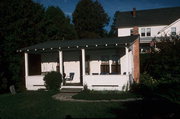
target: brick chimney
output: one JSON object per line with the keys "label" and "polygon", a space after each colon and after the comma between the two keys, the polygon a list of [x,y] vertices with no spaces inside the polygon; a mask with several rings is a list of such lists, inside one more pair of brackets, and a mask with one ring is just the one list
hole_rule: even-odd
{"label": "brick chimney", "polygon": [[136,8],[133,8],[132,15],[134,17],[136,17]]}
{"label": "brick chimney", "polygon": [[134,77],[134,81],[137,83],[139,83],[140,77],[140,63],[139,48],[139,39],[140,38],[136,39],[133,45],[133,55],[134,69],[134,74],[133,72],[134,76],[132,77]]}
{"label": "brick chimney", "polygon": [[134,26],[133,29],[133,33],[131,34],[135,35],[139,35],[139,33],[138,26]]}

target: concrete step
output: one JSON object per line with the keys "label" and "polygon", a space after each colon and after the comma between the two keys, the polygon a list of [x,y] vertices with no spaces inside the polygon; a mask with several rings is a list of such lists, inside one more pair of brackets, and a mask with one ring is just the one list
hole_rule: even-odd
{"label": "concrete step", "polygon": [[63,88],[59,91],[62,93],[78,93],[82,91],[82,88]]}

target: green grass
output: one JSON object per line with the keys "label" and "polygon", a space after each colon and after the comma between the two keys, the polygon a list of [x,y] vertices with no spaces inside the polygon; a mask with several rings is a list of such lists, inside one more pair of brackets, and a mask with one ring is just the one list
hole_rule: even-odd
{"label": "green grass", "polygon": [[92,91],[86,90],[88,91],[83,91],[79,93],[78,94],[73,96],[74,99],[78,99],[91,100],[105,100],[120,99],[124,99],[133,98],[137,98],[141,96],[137,95],[136,95],[130,92],[114,91]]}
{"label": "green grass", "polygon": [[20,93],[15,95],[7,94],[0,95],[0,119],[15,119],[13,118],[20,119],[41,119],[39,118],[46,119],[58,119],[65,118],[69,115],[74,118],[113,118],[117,116],[110,112],[112,107],[117,107],[122,104],[114,103],[96,103],[76,102],[63,102],[52,99],[52,97],[50,97],[56,93],[54,92],[36,91],[38,92],[28,92]]}
{"label": "green grass", "polygon": [[70,117],[73,118],[107,118],[130,119],[142,119],[157,118],[166,119],[170,116],[173,118],[178,118],[179,112],[179,106],[176,104],[172,104],[168,102],[160,100],[160,101],[145,100],[141,101],[125,102],[124,103],[118,102],[69,102],[63,102],[52,99],[52,95],[56,94],[58,92],[35,91],[37,92],[28,92],[20,93],[15,95],[7,94],[0,95],[0,119],[62,119]]}

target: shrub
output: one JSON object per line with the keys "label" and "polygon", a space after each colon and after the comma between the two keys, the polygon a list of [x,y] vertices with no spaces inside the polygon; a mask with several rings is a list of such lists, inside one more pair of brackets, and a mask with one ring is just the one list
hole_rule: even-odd
{"label": "shrub", "polygon": [[138,83],[134,83],[131,87],[131,91],[136,92],[134,93],[138,93],[145,97],[152,97],[154,95],[154,91],[157,89],[158,81],[152,78],[149,74],[145,73],[143,73],[140,78],[140,82]]}
{"label": "shrub", "polygon": [[87,92],[91,91],[88,89],[88,87],[86,83],[83,87],[83,91]]}
{"label": "shrub", "polygon": [[176,103],[180,104],[179,89],[180,91],[180,83],[179,79],[170,79],[166,77],[167,78],[162,78],[158,80],[152,78],[149,74],[145,73],[143,74],[142,74],[140,79],[140,83],[134,83],[131,87],[131,91],[138,94],[142,95],[143,97],[147,99],[147,98],[151,99],[152,98],[166,99],[174,103]]}
{"label": "shrub", "polygon": [[49,90],[59,90],[59,89],[61,86],[62,79],[62,75],[58,72],[53,71],[51,72],[47,73],[44,78],[43,80],[45,81],[45,85],[48,91]]}

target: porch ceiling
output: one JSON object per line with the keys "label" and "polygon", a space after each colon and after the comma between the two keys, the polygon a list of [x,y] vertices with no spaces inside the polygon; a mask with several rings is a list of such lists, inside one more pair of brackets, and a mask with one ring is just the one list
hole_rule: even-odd
{"label": "porch ceiling", "polygon": [[98,48],[115,47],[119,47],[117,46],[124,47],[132,43],[138,38],[138,35],[134,36],[128,36],[124,37],[108,38],[94,39],[90,39],[72,40],[63,40],[49,41],[42,43],[37,44],[32,46],[26,47],[19,50],[16,51],[18,52],[44,52],[49,51],[66,50],[73,50],[82,48],[89,49]]}

